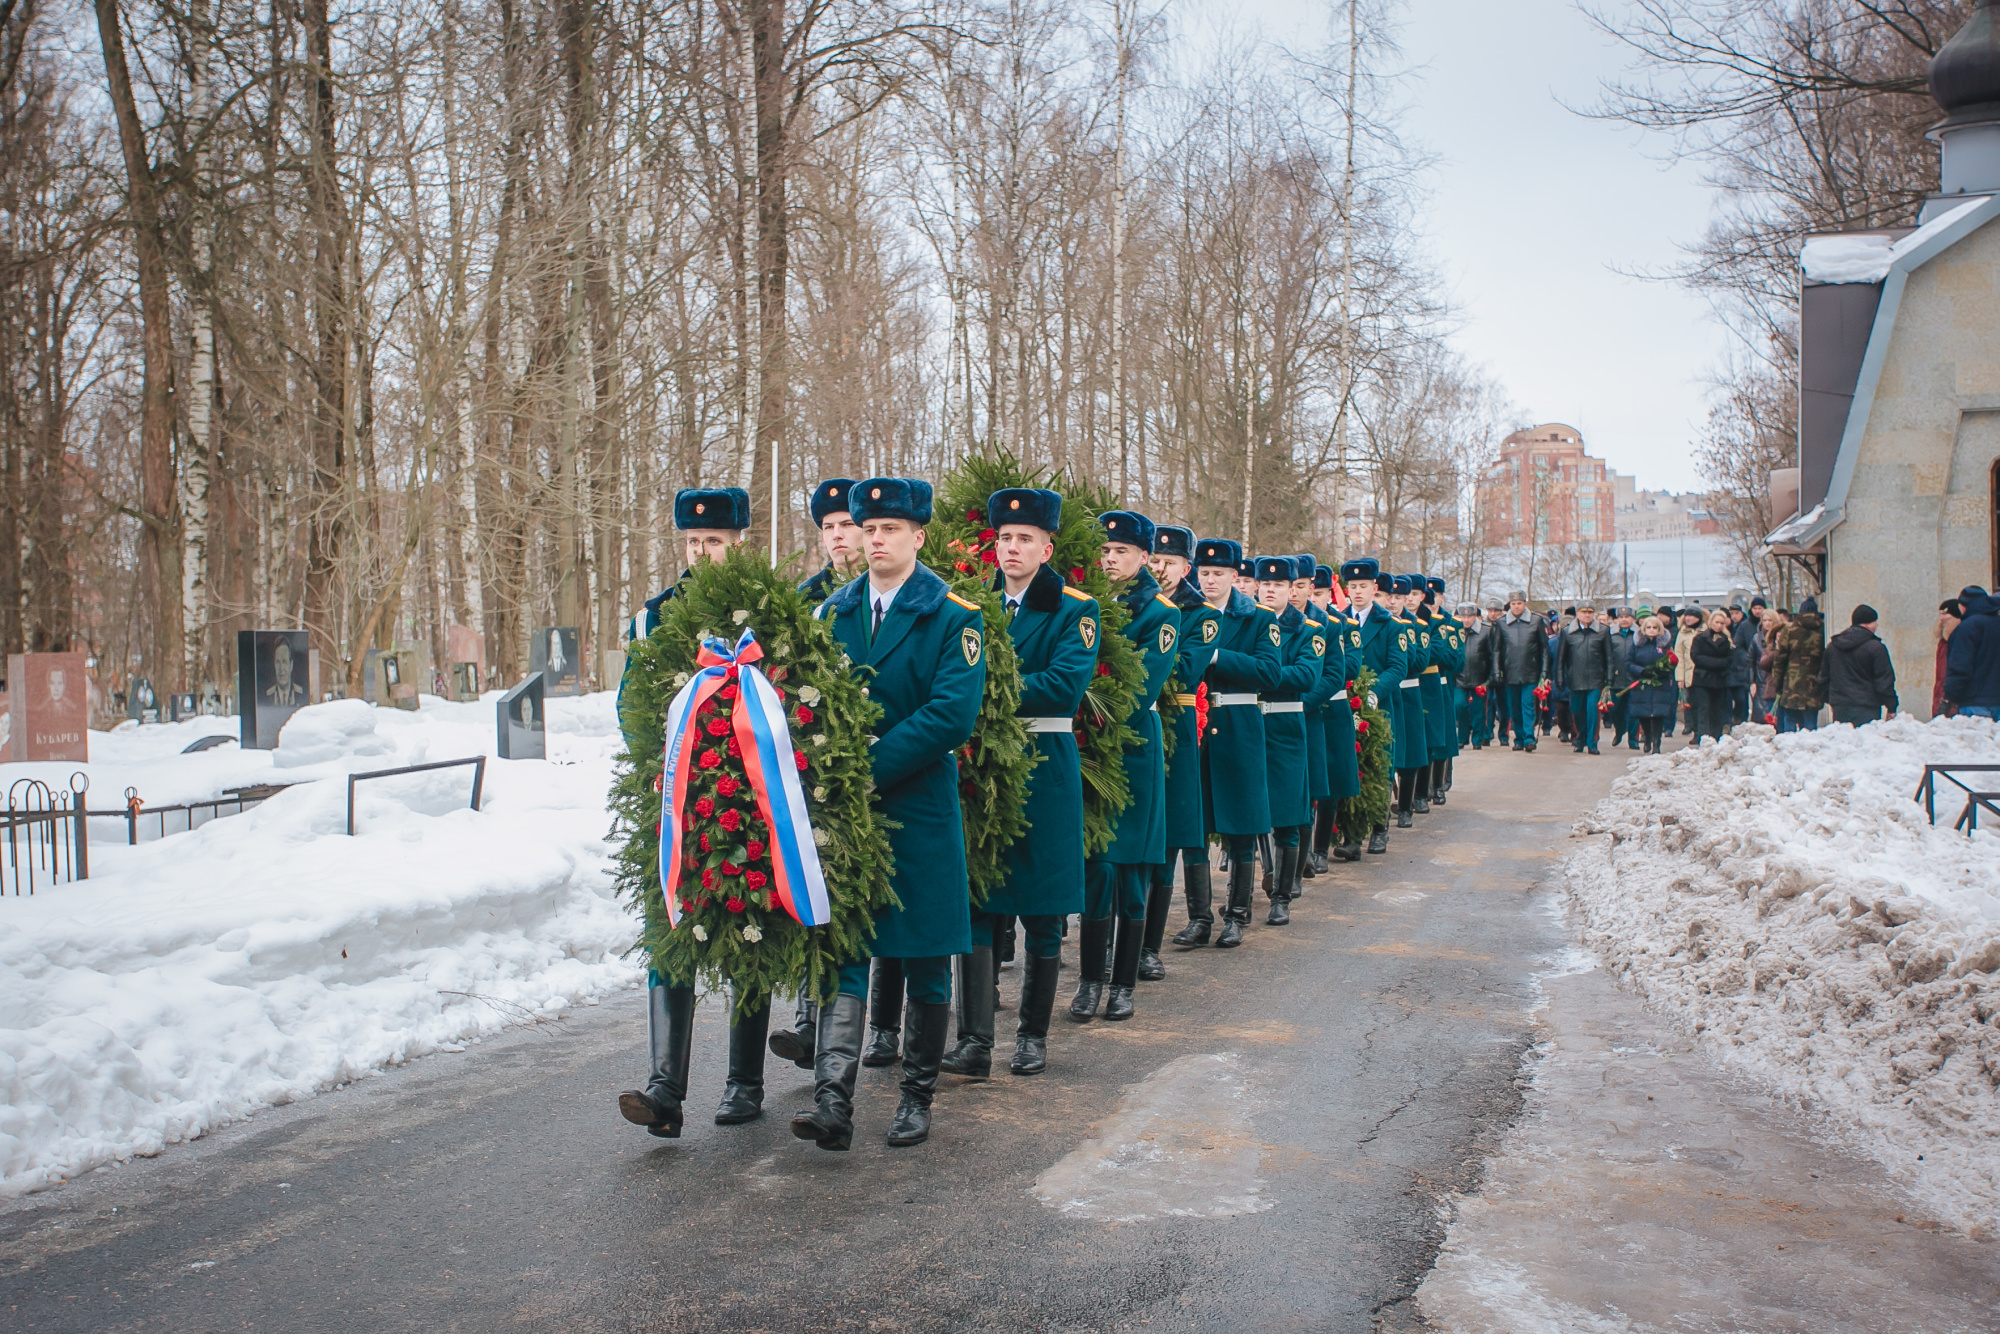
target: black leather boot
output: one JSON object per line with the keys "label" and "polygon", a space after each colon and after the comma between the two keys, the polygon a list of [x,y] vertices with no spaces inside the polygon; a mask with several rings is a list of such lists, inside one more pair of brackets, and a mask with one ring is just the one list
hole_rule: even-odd
{"label": "black leather boot", "polygon": [[1292,879],[1298,868],[1299,852],[1298,847],[1281,847],[1278,874],[1278,893],[1272,898],[1267,916],[1266,924],[1273,926],[1288,925],[1290,920],[1289,904]]}
{"label": "black leather boot", "polygon": [[1046,1045],[1049,1021],[1053,1011],[1059,974],[1059,959],[1028,955],[1026,959],[1020,998],[1017,1008],[1018,1018],[1015,1053],[1010,1063],[1011,1072],[1016,1075],[1034,1075],[1046,1070]]}
{"label": "black leather boot", "polygon": [[1068,1009],[1069,1019],[1085,1024],[1095,1018],[1104,988],[1113,928],[1112,919],[1083,919],[1080,930],[1079,953],[1080,976],[1078,989]]}
{"label": "black leather boot", "polygon": [[1129,1020],[1134,1014],[1134,995],[1139,966],[1144,928],[1144,922],[1119,916],[1116,920],[1116,936],[1104,1017],[1109,1021]]}
{"label": "black leather boot", "polygon": [[1388,838],[1386,828],[1378,827],[1371,832],[1366,848],[1367,853],[1378,855],[1386,854],[1388,847]]}
{"label": "black leather boot", "polygon": [[1156,866],[1149,890],[1136,976],[1139,980],[1154,981],[1163,980],[1166,974],[1160,955],[1166,921],[1171,905],[1171,882],[1162,876],[1165,867]]}
{"label": "black leather boot", "polygon": [[1173,939],[1172,944],[1180,948],[1194,948],[1208,943],[1213,919],[1210,867],[1205,859],[1198,862],[1188,860],[1183,850],[1183,866],[1188,922]]}
{"label": "black leather boot", "polygon": [[976,946],[970,954],[959,956],[958,1027],[957,1046],[940,1061],[943,1073],[981,1079],[990,1077],[993,1051],[996,978],[994,951],[990,945]]}
{"label": "black leather boot", "polygon": [[792,1117],[791,1128],[796,1137],[813,1141],[826,1150],[845,1151],[851,1147],[853,1130],[852,1111],[866,1007],[861,997],[839,993],[820,1015],[817,1030],[818,1043],[815,1060],[815,1106]]}
{"label": "black leather boot", "polygon": [[898,1044],[904,997],[904,977],[900,959],[876,958],[872,968],[872,986],[869,1007],[870,1032],[862,1063],[872,1069],[892,1065],[899,1059]]}
{"label": "black leather boot", "polygon": [[1242,940],[1242,928],[1249,922],[1255,889],[1256,864],[1236,863],[1231,868],[1228,904],[1225,910],[1223,927],[1215,943],[1217,948],[1232,948],[1240,945]]}
{"label": "black leather boot", "polygon": [[[1399,808],[1396,813],[1396,828],[1401,829],[1407,829],[1413,827],[1413,818],[1410,810]],[[1371,851],[1375,850],[1371,847]]]}
{"label": "black leather boot", "polygon": [[629,1121],[643,1126],[653,1135],[665,1138],[680,1138],[690,1061],[695,995],[694,988],[663,984],[648,987],[650,1077],[643,1090],[629,1090],[618,1095],[621,1114]]}
{"label": "black leather boot", "polygon": [[1416,814],[1428,813],[1431,809],[1429,799],[1431,766],[1427,764],[1414,770],[1414,784],[1410,809]]}
{"label": "black leather boot", "polygon": [[770,1006],[767,1000],[755,1010],[733,1019],[730,1032],[728,1075],[724,1094],[715,1114],[715,1123],[719,1125],[741,1124],[761,1117],[764,1092],[764,1073]]}
{"label": "black leather boot", "polygon": [[1258,835],[1259,859],[1263,871],[1261,885],[1263,892],[1268,899],[1273,894],[1277,862],[1270,833]]}
{"label": "black leather boot", "polygon": [[893,1147],[907,1147],[922,1143],[928,1138],[931,1107],[935,1094],[943,1052],[950,1026],[952,1006],[948,1003],[928,1003],[911,1000],[906,1006],[900,1102],[887,1134],[887,1143]]}
{"label": "black leather boot", "polygon": [[812,1070],[816,1043],[817,1002],[802,990],[797,1000],[794,1028],[776,1030],[769,1036],[769,1047],[771,1052],[803,1069]]}

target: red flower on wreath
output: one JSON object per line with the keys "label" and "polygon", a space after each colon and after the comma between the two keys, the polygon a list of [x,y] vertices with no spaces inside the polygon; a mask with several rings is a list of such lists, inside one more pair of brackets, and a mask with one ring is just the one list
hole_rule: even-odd
{"label": "red flower on wreath", "polygon": [[732,681],[723,685],[717,693],[723,700],[734,700],[738,694],[738,686]]}
{"label": "red flower on wreath", "polygon": [[749,890],[754,891],[761,889],[767,882],[767,878],[763,873],[752,870],[746,876],[746,884]]}
{"label": "red flower on wreath", "polygon": [[739,914],[745,911],[746,907],[745,901],[736,897],[732,897],[725,901],[725,907],[729,912]]}
{"label": "red flower on wreath", "polygon": [[713,868],[706,868],[702,871],[701,880],[701,884],[704,889],[712,889],[714,884],[715,874]]}
{"label": "red flower on wreath", "polygon": [[696,813],[704,818],[711,816],[715,809],[713,801],[705,796],[696,801],[695,806]]}
{"label": "red flower on wreath", "polygon": [[719,869],[724,876],[732,877],[742,874],[742,868],[729,861],[725,860],[721,864]]}
{"label": "red flower on wreath", "polygon": [[961,573],[971,573],[971,567],[966,561],[959,561],[955,563],[956,570]]}
{"label": "red flower on wreath", "polygon": [[663,774],[656,774],[653,784],[653,791],[658,792],[663,791],[663,783],[664,775]]}
{"label": "red flower on wreath", "polygon": [[811,710],[804,705],[800,705],[795,710],[795,720],[802,725],[807,725],[812,723],[816,717]]}
{"label": "red flower on wreath", "polygon": [[715,702],[712,697],[704,700],[697,710],[697,715],[705,715],[714,711],[715,707]]}
{"label": "red flower on wreath", "polygon": [[1085,577],[1085,570],[1081,567],[1073,567],[1070,572],[1070,580],[1072,583],[1081,584]]}
{"label": "red flower on wreath", "polygon": [[989,549],[981,552],[980,558],[983,563],[997,566],[997,553]]}
{"label": "red flower on wreath", "polygon": [[730,776],[725,776],[718,781],[717,790],[720,795],[726,797],[733,795],[740,786],[738,780]]}
{"label": "red flower on wreath", "polygon": [[1368,722],[1364,719],[1356,720],[1356,729],[1358,734],[1365,735],[1368,730]]}
{"label": "red flower on wreath", "polygon": [[720,823],[725,830],[731,832],[737,831],[742,826],[742,817],[740,811],[733,809],[722,811],[720,818]]}
{"label": "red flower on wreath", "polygon": [[704,769],[711,769],[717,766],[722,761],[716,751],[710,749],[703,752],[699,759],[699,766]]}
{"label": "red flower on wreath", "polygon": [[965,515],[966,521],[978,521],[981,517],[979,509],[968,509]]}
{"label": "red flower on wreath", "polygon": [[708,834],[704,833],[699,836],[699,847],[702,852],[706,853],[711,851],[710,840]]}
{"label": "red flower on wreath", "polygon": [[795,752],[795,758],[796,768],[802,772],[806,770],[808,766],[808,760],[806,756],[803,752]]}
{"label": "red flower on wreath", "polygon": [[1357,696],[1350,695],[1349,703],[1352,711],[1358,713],[1363,707],[1363,700]]}
{"label": "red flower on wreath", "polygon": [[733,758],[741,758],[741,750],[740,743],[736,737],[731,736],[727,744],[727,750],[729,755]]}
{"label": "red flower on wreath", "polygon": [[1097,667],[1095,674],[1100,677],[1111,675],[1111,669],[1108,663],[1100,662]]}
{"label": "red flower on wreath", "polygon": [[718,737],[726,735],[730,730],[730,723],[723,718],[718,717],[709,719],[705,729],[709,735]]}
{"label": "red flower on wreath", "polygon": [[981,531],[978,538],[982,542],[992,542],[997,540],[997,530],[990,528],[986,528]]}
{"label": "red flower on wreath", "polygon": [[1355,748],[1357,755],[1360,755],[1362,751],[1362,747],[1361,743],[1357,741]]}
{"label": "red flower on wreath", "polygon": [[752,861],[760,860],[764,853],[765,847],[761,841],[752,840],[748,843],[746,851],[748,858]]}

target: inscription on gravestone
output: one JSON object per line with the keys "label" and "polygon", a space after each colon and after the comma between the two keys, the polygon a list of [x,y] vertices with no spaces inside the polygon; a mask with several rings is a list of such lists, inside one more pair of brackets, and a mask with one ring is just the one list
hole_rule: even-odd
{"label": "inscription on gravestone", "polygon": [[529,670],[542,676],[547,696],[577,696],[583,693],[579,647],[579,633],[576,627],[545,627],[534,632],[530,642]]}
{"label": "inscription on gravestone", "polygon": [[237,638],[239,665],[240,744],[243,749],[275,749],[284,723],[309,702],[307,682],[308,640],[307,631],[241,630]]}
{"label": "inscription on gravestone", "polygon": [[545,688],[541,673],[532,673],[521,683],[507,692],[496,703],[498,757],[504,759],[541,759],[546,757]]}
{"label": "inscription on gravestone", "polygon": [[85,653],[38,653],[9,655],[7,673],[10,731],[6,758],[11,761],[88,761],[88,686]]}

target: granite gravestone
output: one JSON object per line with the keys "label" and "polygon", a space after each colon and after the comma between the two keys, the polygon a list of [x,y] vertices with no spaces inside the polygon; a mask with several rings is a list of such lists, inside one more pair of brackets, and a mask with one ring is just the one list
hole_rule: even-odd
{"label": "granite gravestone", "polygon": [[447,661],[449,665],[449,686],[453,700],[470,701],[478,698],[485,677],[483,634],[469,626],[449,625],[446,631]]}
{"label": "granite gravestone", "polygon": [[129,719],[142,724],[159,721],[159,711],[157,697],[149,679],[133,677],[127,697]]}
{"label": "granite gravestone", "polygon": [[9,655],[7,673],[10,729],[6,759],[10,761],[88,761],[88,685],[85,653],[38,653]]}
{"label": "granite gravestone", "polygon": [[536,631],[530,641],[529,665],[530,673],[542,675],[546,696],[577,696],[583,693],[578,629],[572,627],[547,627]]}
{"label": "granite gravestone", "polygon": [[501,759],[541,759],[546,757],[545,692],[543,678],[539,672],[531,674],[521,683],[504,694],[497,702],[497,754]]}
{"label": "granite gravestone", "polygon": [[309,703],[307,675],[309,645],[307,631],[241,630],[236,637],[239,663],[240,743],[242,749],[275,749],[283,726],[295,712]]}
{"label": "granite gravestone", "polygon": [[176,693],[170,697],[170,721],[178,722],[199,716],[198,697],[193,693]]}

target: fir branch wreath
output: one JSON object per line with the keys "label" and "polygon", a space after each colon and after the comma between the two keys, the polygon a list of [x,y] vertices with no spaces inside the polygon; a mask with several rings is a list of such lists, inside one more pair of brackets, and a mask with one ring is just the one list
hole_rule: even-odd
{"label": "fir branch wreath", "polygon": [[[1049,563],[1069,584],[1094,597],[1099,603],[1098,665],[1074,722],[1083,781],[1086,856],[1101,852],[1113,842],[1118,818],[1131,799],[1123,748],[1139,740],[1126,722],[1144,679],[1143,660],[1124,632],[1130,616],[1117,598],[1125,586],[1113,583],[1097,561],[1106,540],[1096,516],[1118,505],[1107,490],[1087,484],[1068,483],[1062,474],[1032,470],[1007,453],[970,455],[940,485],[930,544],[923,553],[940,575],[950,580],[976,573],[997,606],[1000,599],[992,588],[996,529],[989,525],[984,506],[994,491],[1011,487],[1047,488],[1063,495],[1062,519]],[[1004,616],[998,633],[1005,637]]]}
{"label": "fir branch wreath", "polygon": [[[892,855],[884,822],[873,808],[868,738],[881,714],[850,672],[844,651],[804,598],[762,553],[745,546],[736,547],[724,560],[698,563],[661,607],[660,625],[649,638],[630,642],[618,712],[631,748],[620,758],[611,796],[617,886],[644,912],[642,947],[656,971],[681,983],[732,984],[740,1013],[799,987],[817,996],[832,992],[839,963],[868,954],[876,911],[896,903],[890,885]],[[667,707],[697,669],[697,653],[704,637],[735,641],[747,627],[766,654],[759,666],[782,698],[833,915],[825,927],[805,928],[771,898],[769,839],[756,811],[744,765],[722,723],[739,698],[733,683],[707,705],[700,722],[714,742],[692,769],[684,822],[690,842],[679,895],[685,907],[677,927],[669,922],[660,882],[661,782]]]}
{"label": "fir branch wreath", "polygon": [[1361,790],[1358,795],[1340,799],[1336,818],[1345,836],[1358,841],[1376,828],[1387,826],[1393,777],[1391,761],[1392,732],[1390,719],[1371,694],[1377,673],[1363,666],[1347,684],[1348,705],[1355,713]]}

